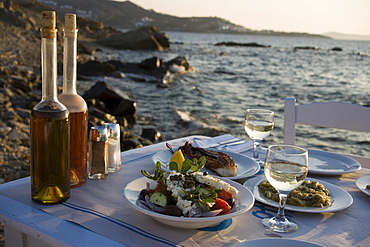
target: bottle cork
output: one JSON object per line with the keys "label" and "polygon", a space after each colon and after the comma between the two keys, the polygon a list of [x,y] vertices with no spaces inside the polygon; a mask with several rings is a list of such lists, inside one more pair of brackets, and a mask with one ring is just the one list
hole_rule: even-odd
{"label": "bottle cork", "polygon": [[42,38],[56,38],[57,34],[56,23],[56,12],[54,11],[43,11],[42,14],[42,27],[41,31],[42,35]]}
{"label": "bottle cork", "polygon": [[77,23],[76,16],[75,14],[67,13],[65,15],[65,27],[64,31],[65,37],[70,38],[76,38],[77,36]]}

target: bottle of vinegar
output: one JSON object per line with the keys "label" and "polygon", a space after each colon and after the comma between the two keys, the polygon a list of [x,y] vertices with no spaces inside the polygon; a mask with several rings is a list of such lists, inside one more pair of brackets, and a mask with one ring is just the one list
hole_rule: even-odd
{"label": "bottle of vinegar", "polygon": [[77,187],[83,185],[87,179],[87,156],[88,130],[87,105],[85,101],[81,96],[77,94],[76,84],[77,56],[77,35],[76,14],[65,14],[64,45],[63,77],[63,91],[58,100],[66,106],[70,114],[70,131],[71,135],[70,144],[70,183],[71,187]]}
{"label": "bottle of vinegar", "polygon": [[57,35],[56,22],[56,13],[53,11],[44,11],[42,14],[41,45],[42,75],[42,100],[32,109],[30,120],[31,178],[31,190],[32,200],[38,203],[47,204],[59,203],[67,200],[70,196],[70,186],[69,182],[70,178],[69,172],[70,166],[70,159],[69,155],[70,143],[69,113],[66,107],[57,100],[57,46],[56,39]]}

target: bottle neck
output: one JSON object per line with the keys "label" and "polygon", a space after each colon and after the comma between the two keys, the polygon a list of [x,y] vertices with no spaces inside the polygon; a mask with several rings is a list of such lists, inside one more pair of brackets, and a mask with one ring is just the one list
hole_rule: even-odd
{"label": "bottle neck", "polygon": [[77,30],[71,30],[65,29],[64,32],[64,49],[63,76],[63,94],[77,94],[76,84],[77,64]]}
{"label": "bottle neck", "polygon": [[56,38],[42,38],[41,44],[42,72],[42,99],[46,101],[57,101],[57,45]]}

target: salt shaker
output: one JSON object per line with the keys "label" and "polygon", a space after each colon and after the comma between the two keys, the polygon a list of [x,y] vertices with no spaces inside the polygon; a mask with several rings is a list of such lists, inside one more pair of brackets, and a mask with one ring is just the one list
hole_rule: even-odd
{"label": "salt shaker", "polygon": [[107,126],[93,126],[90,131],[89,142],[89,156],[88,171],[88,175],[89,179],[104,179],[108,177],[108,166],[107,159],[108,143]]}
{"label": "salt shaker", "polygon": [[108,166],[108,172],[112,173],[115,172],[120,169],[121,162],[120,141],[120,127],[118,123],[105,123],[106,128],[107,126],[108,136],[108,160],[107,158]]}

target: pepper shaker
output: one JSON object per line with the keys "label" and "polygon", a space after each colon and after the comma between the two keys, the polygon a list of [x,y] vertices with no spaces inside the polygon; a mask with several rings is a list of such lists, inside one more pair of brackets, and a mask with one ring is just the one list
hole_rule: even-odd
{"label": "pepper shaker", "polygon": [[107,126],[108,136],[108,160],[107,158],[108,166],[108,172],[112,173],[115,172],[120,169],[121,162],[120,141],[120,127],[118,123],[105,123],[106,128]]}
{"label": "pepper shaker", "polygon": [[93,126],[90,131],[89,142],[89,154],[88,175],[89,179],[104,179],[108,177],[108,168],[107,157],[108,145],[107,126]]}

